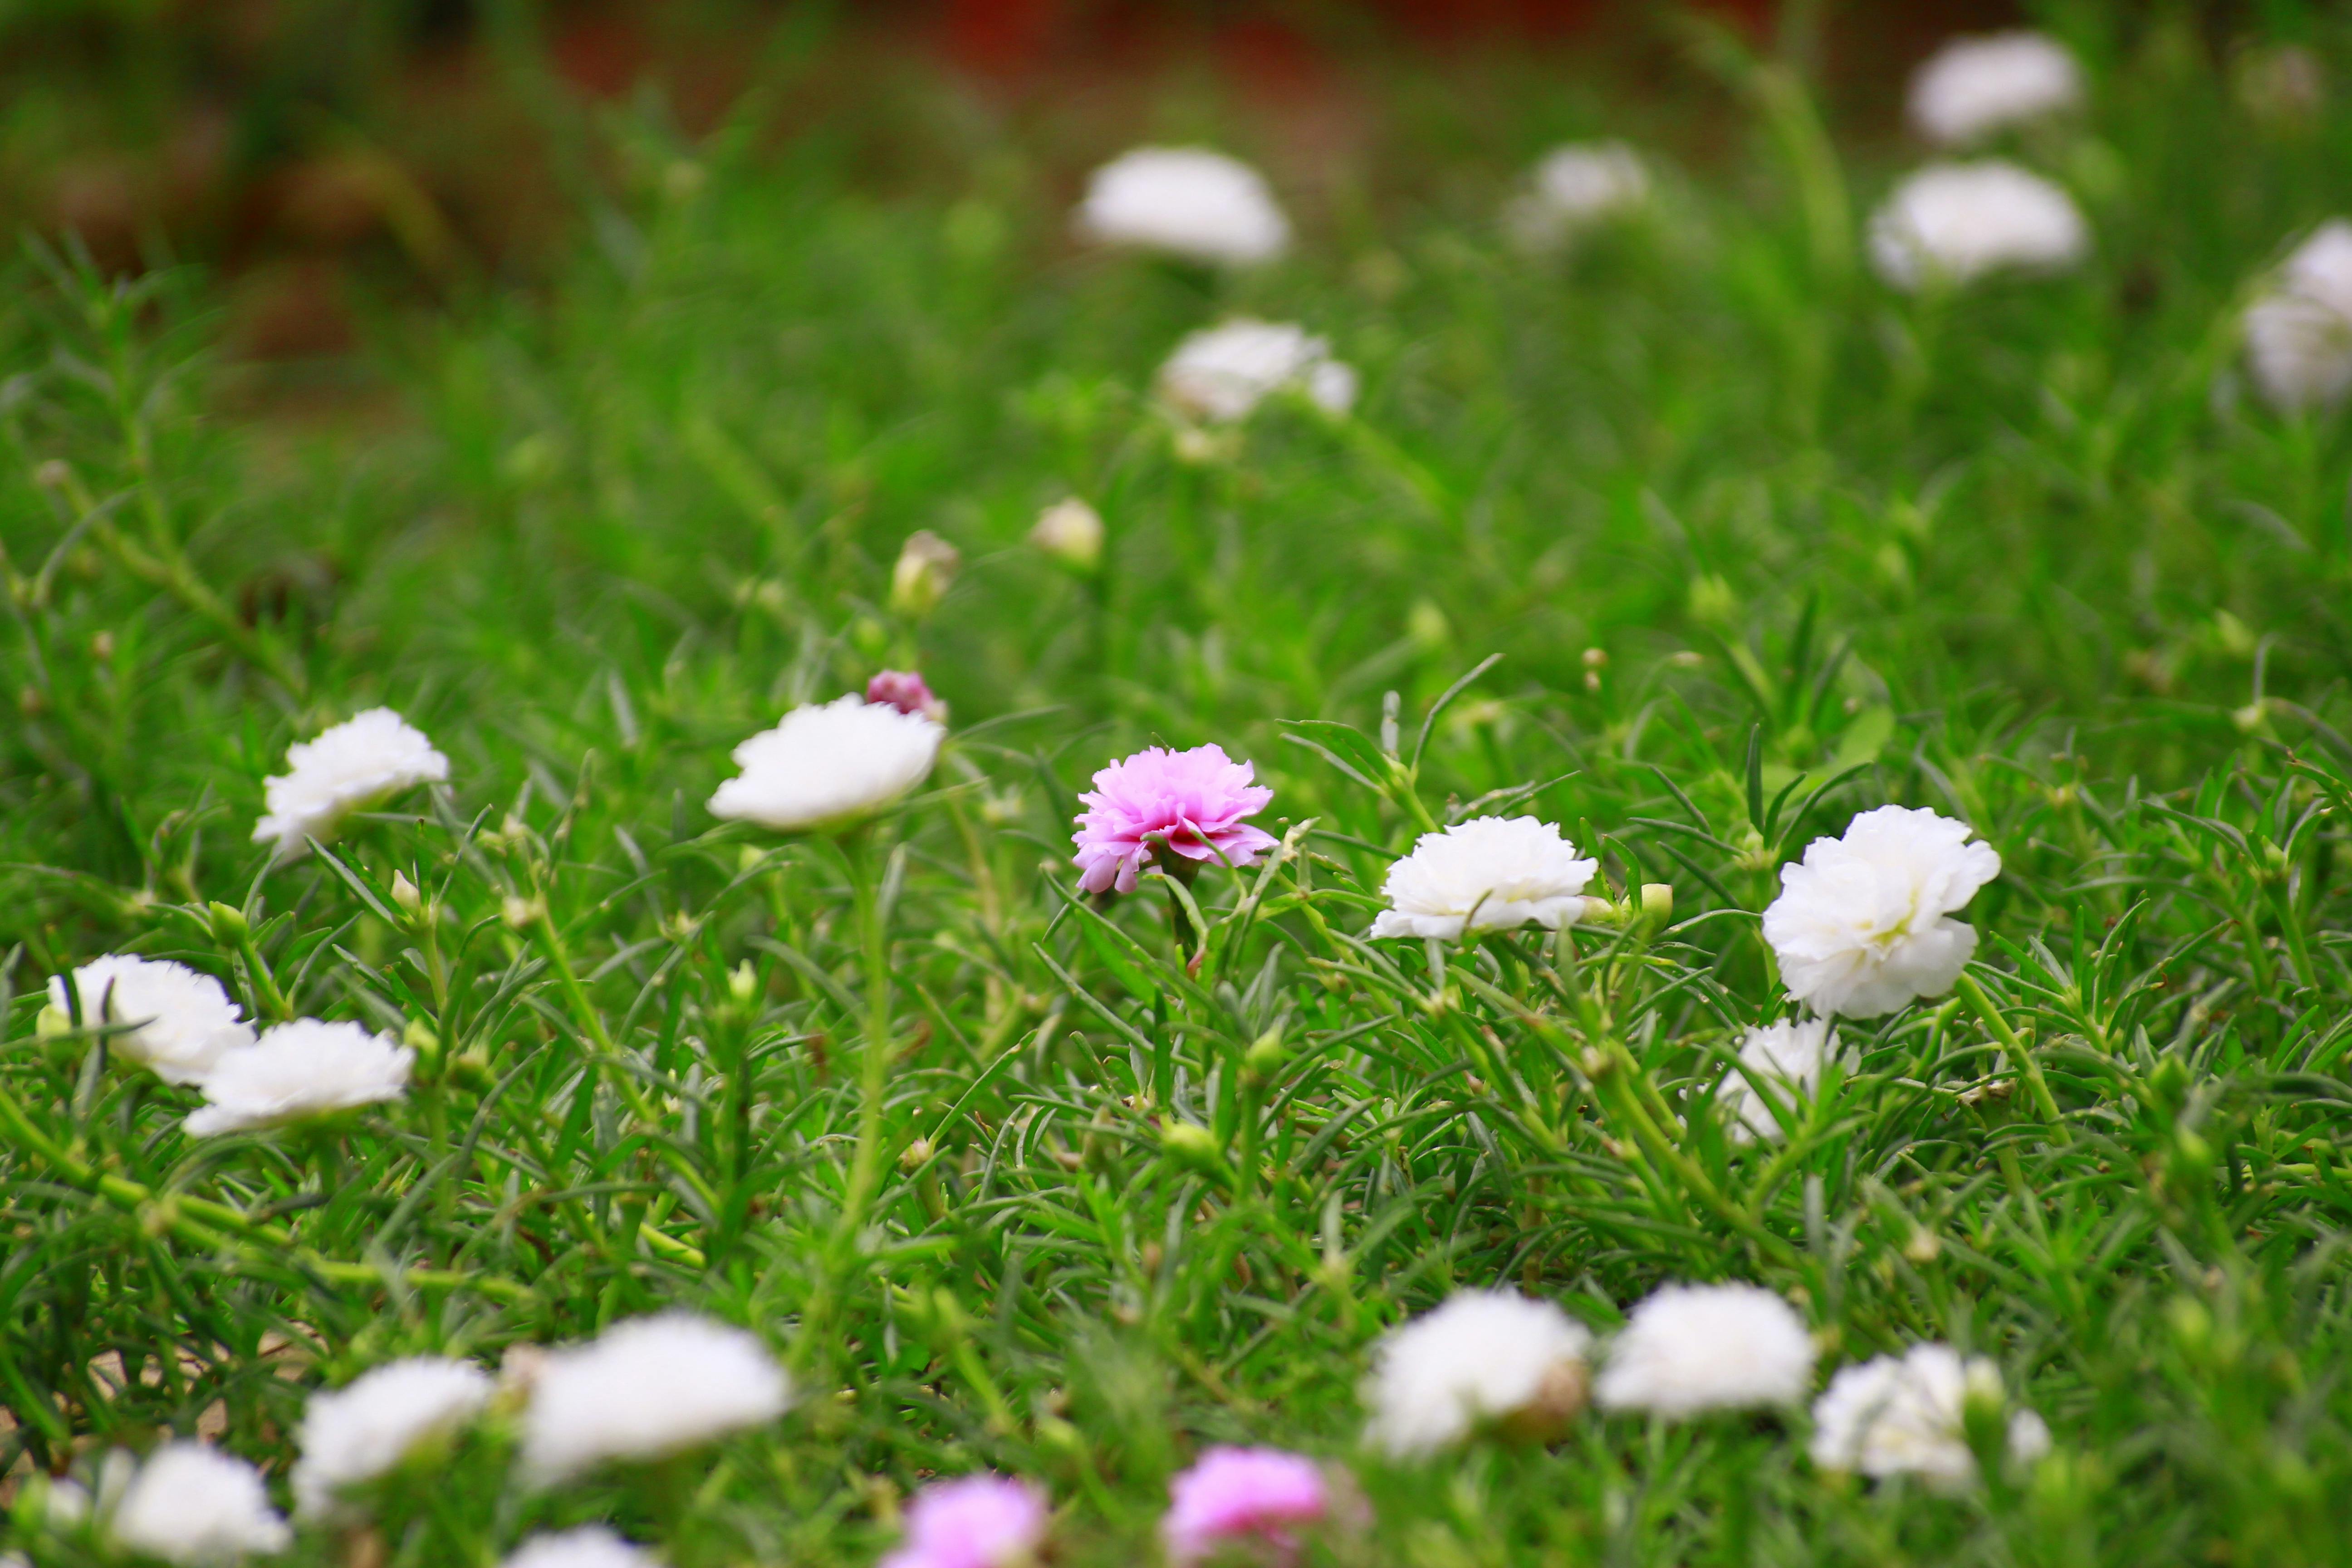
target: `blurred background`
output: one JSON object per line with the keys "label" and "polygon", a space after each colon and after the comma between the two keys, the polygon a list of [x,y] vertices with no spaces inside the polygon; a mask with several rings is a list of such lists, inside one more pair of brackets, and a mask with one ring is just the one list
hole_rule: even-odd
{"label": "blurred background", "polygon": [[[1360,191],[1374,163],[1389,198],[1439,180],[1465,154],[1517,155],[1517,146],[1478,147],[1482,107],[1508,95],[1517,125],[1525,100],[1559,89],[1566,58],[1646,85],[1657,120],[1643,135],[1694,162],[1736,134],[1736,107],[1694,87],[1664,5],[1587,0],[7,0],[0,5],[0,215],[14,230],[74,237],[109,270],[197,262],[224,279],[225,345],[233,358],[278,363],[348,353],[372,313],[539,279],[610,195],[646,173],[616,163],[592,123],[601,113],[652,119],[693,142],[725,126],[774,147],[815,130],[853,146],[864,181],[877,194],[962,182],[961,153],[977,142],[1034,151],[1045,183],[1075,192],[1087,166],[1196,108],[1224,141],[1237,124],[1286,191]],[[1868,0],[1839,6],[1714,0],[1724,22],[1806,60],[1844,136],[1895,135],[1904,74],[1943,37],[2022,19],[1999,0]],[[2256,21],[2244,6],[2215,6],[2205,24],[2219,37]]]}

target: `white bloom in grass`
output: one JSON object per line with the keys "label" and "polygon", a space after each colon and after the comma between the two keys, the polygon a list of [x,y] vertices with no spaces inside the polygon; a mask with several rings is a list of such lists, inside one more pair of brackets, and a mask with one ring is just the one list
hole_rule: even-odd
{"label": "white bloom in grass", "polygon": [[2273,407],[2287,411],[2336,403],[2352,388],[2352,221],[2337,218],[2326,223],[2291,254],[2281,268],[2273,288],[2247,310],[2243,323],[2250,371],[2258,387]]}
{"label": "white bloom in grass", "polygon": [[[75,970],[71,982],[84,1028],[104,1024],[137,1026],[108,1037],[108,1048],[119,1057],[145,1066],[167,1081],[184,1084],[199,1082],[226,1049],[251,1044],[255,1035],[217,980],[175,962],[110,953]],[[50,1004],[60,1015],[68,1012],[68,992],[63,976],[50,978]]]}
{"label": "white bloom in grass", "polygon": [[1803,1398],[1816,1353],[1811,1338],[1796,1312],[1780,1297],[1755,1285],[1664,1286],[1637,1306],[1613,1342],[1595,1387],[1596,1403],[1607,1410],[1647,1410],[1669,1417],[1686,1417],[1707,1411],[1794,1404]]}
{"label": "white bloom in grass", "polygon": [[1193,333],[1180,344],[1160,372],[1160,387],[1170,402],[1187,414],[1218,422],[1244,419],[1267,396],[1285,388],[1301,391],[1330,414],[1344,414],[1352,406],[1358,387],[1354,370],[1330,357],[1328,342],[1297,326],[1242,318]]}
{"label": "white bloom in grass", "polygon": [[2090,251],[2089,228],[2070,196],[2057,185],[2012,163],[1990,160],[1930,165],[1906,178],[1870,220],[1869,252],[1880,277],[1892,287],[1913,292],[1931,283],[1962,285],[2000,270],[2057,272],[2079,264]]}
{"label": "white bloom in grass", "polygon": [[1435,1310],[1390,1332],[1378,1345],[1360,1394],[1371,1411],[1367,1438],[1395,1458],[1412,1458],[1460,1442],[1486,1423],[1523,1429],[1530,1436],[1546,1436],[1581,1409],[1588,1387],[1590,1334],[1553,1303],[1530,1300],[1507,1290],[1458,1292]]}
{"label": "white bloom in grass", "polygon": [[529,1537],[504,1561],[500,1568],[657,1568],[658,1559],[604,1526],[589,1525],[554,1532],[543,1532]]}
{"label": "white bloom in grass", "polygon": [[1416,937],[1456,941],[1466,931],[1509,930],[1531,923],[1551,930],[1576,921],[1584,909],[1583,890],[1599,867],[1596,859],[1581,858],[1555,826],[1530,816],[1475,818],[1422,837],[1409,854],[1392,864],[1382,888],[1392,907],[1379,915],[1370,931],[1373,937]]}
{"label": "white bloom in grass", "polygon": [[937,721],[852,694],[823,705],[805,705],[790,711],[775,727],[743,741],[731,754],[741,773],[721,784],[708,805],[719,817],[747,820],[780,831],[845,825],[894,804],[929,776],[946,732]]}
{"label": "white bloom in grass", "polygon": [[405,1091],[416,1053],[357,1023],[301,1019],[267,1028],[255,1043],[225,1051],[200,1086],[207,1103],[186,1119],[184,1128],[194,1137],[263,1129],[323,1117],[364,1105],[399,1100]]}
{"label": "white bloom in grass", "polygon": [[1782,892],[1763,914],[1762,932],[1777,956],[1788,993],[1823,1016],[1878,1016],[1919,997],[1940,995],[1954,984],[1976,948],[1976,931],[1948,916],[2000,873],[2000,858],[1987,843],[1969,841],[1971,827],[1927,810],[1888,805],[1856,815],[1840,839],[1817,838],[1807,849],[1801,864],[1782,867]]}
{"label": "white bloom in grass", "polygon": [[[1963,1359],[1948,1345],[1923,1342],[1900,1357],[1885,1355],[1840,1371],[1813,1407],[1812,1459],[1824,1468],[1861,1472],[1874,1478],[1915,1473],[1947,1489],[1969,1483],[1977,1474],[1976,1459],[1965,1438],[1965,1408],[1971,1392],[1997,1405],[2003,1399],[2000,1371],[1986,1358]],[[2048,1426],[2030,1409],[2011,1413],[2005,1435],[2011,1458],[2026,1464],[2049,1451]]]}
{"label": "white bloom in grass", "polygon": [[772,1421],[789,1406],[788,1376],[754,1334],[689,1312],[674,1310],[616,1324],[594,1341],[551,1352],[538,1372],[523,1423],[522,1462],[526,1473],[539,1484],[553,1483],[611,1460],[650,1460],[709,1442],[738,1430]]}
{"label": "white bloom in grass", "polygon": [[307,1403],[298,1436],[300,1457],[290,1474],[298,1516],[309,1519],[332,1517],[341,1491],[383,1477],[421,1448],[449,1436],[481,1411],[494,1387],[488,1374],[470,1362],[443,1357],[416,1357],[394,1362],[369,1371],[341,1390],[314,1392]]}
{"label": "white bloom in grass", "polygon": [[292,1544],[289,1526],[270,1506],[261,1475],[252,1465],[203,1443],[173,1440],[159,1447],[141,1465],[111,1515],[108,1530],[121,1548],[173,1563],[196,1565],[232,1563],[247,1554],[279,1552]]}
{"label": "white bloom in grass", "polygon": [[[1758,1076],[1771,1080],[1786,1100],[1811,1096],[1818,1090],[1825,1059],[1835,1045],[1828,1019],[1791,1019],[1748,1030],[1738,1053],[1738,1062]],[[1727,1074],[1718,1100],[1733,1115],[1729,1134],[1735,1143],[1780,1140],[1783,1132],[1771,1109],[1748,1078],[1734,1070]]]}
{"label": "white bloom in grass", "polygon": [[446,782],[450,764],[424,734],[388,708],[376,708],[327,730],[311,742],[293,743],[288,751],[289,773],[265,780],[266,814],[256,825],[253,840],[275,844],[281,858],[306,853],[310,841],[331,842],[350,814],[371,808],[419,784]]}
{"label": "white bloom in grass", "polygon": [[1095,171],[1076,219],[1081,235],[1104,243],[1160,250],[1213,265],[1245,266],[1274,259],[1288,247],[1290,226],[1262,176],[1246,163],[1207,149],[1144,147],[1130,152]]}
{"label": "white bloom in grass", "polygon": [[1505,210],[1505,227],[1512,238],[1524,247],[1538,250],[1554,248],[1581,232],[1640,206],[1649,196],[1650,178],[1639,154],[1621,141],[1564,145],[1549,153],[1533,168],[1528,187]]}
{"label": "white bloom in grass", "polygon": [[1074,496],[1044,510],[1028,534],[1029,542],[1078,573],[1091,573],[1098,567],[1104,546],[1105,525],[1098,512],[1086,501]]}
{"label": "white bloom in grass", "polygon": [[1952,40],[1920,67],[1911,80],[1908,109],[1912,121],[1924,136],[1938,145],[1955,147],[1974,142],[2002,129],[2075,108],[2084,93],[2081,72],[2070,51],[2043,34],[2021,30]]}

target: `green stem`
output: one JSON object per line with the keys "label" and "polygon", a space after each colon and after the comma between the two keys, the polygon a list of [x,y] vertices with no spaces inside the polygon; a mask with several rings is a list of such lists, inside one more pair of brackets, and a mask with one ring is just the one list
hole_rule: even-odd
{"label": "green stem", "polygon": [[1956,984],[1958,994],[1977,1014],[2008,1054],[2021,1078],[2025,1080],[2039,1114],[2049,1126],[2053,1142],[2070,1144],[2072,1138],[2038,1062],[1973,975],[1964,971]]}

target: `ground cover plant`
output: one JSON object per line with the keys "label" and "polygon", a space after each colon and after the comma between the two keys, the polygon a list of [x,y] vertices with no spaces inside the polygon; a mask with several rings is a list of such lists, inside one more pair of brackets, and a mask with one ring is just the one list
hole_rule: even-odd
{"label": "ground cover plant", "polygon": [[[2080,99],[1985,135],[2066,205],[1979,278],[2010,209],[1979,204],[1944,252],[1928,195],[1874,220],[1923,146],[1833,134],[1795,66],[1700,24],[1673,35],[1739,150],[1678,155],[1675,100],[1463,101],[1397,80],[1398,167],[1469,170],[1294,200],[1214,172],[1222,203],[1284,200],[1289,232],[1143,255],[1033,146],[919,82],[872,111],[951,176],[877,198],[857,127],[769,146],[744,115],[689,142],[650,103],[574,127],[601,185],[578,260],[543,296],[486,296],[375,351],[404,417],[352,434],[249,426],[222,395],[199,279],[103,277],[59,245],[26,248],[0,315],[11,721],[0,743],[6,1045],[0,1056],[5,1546],[37,1562],[586,1563],[936,1563],[1234,1561],[1453,1563],[2339,1563],[2347,1537],[2347,436],[2328,393],[2351,321],[2314,236],[2352,171],[2342,35],[2287,6],[2260,38],[2086,6],[2052,9]],[[1543,208],[1522,174],[1555,142],[1628,142],[1557,179],[1607,200]],[[1236,121],[1180,96],[1150,139],[1246,148]],[[1235,319],[1300,327],[1192,343]]]}

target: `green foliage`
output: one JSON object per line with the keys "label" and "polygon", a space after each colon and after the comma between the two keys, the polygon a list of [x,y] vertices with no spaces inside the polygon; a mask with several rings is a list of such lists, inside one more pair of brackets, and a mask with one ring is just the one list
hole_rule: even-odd
{"label": "green foliage", "polygon": [[[2335,866],[2352,786],[2338,678],[2348,629],[2344,422],[2273,417],[2228,391],[2244,288],[2352,168],[2352,125],[2260,132],[2160,24],[2105,64],[2095,127],[2030,150],[2078,184],[2101,239],[2080,276],[1909,302],[1824,259],[1822,225],[1885,172],[1806,163],[1801,201],[1761,131],[1754,167],[1668,178],[1646,217],[1551,262],[1512,256],[1488,231],[1497,181],[1236,280],[1065,248],[1060,191],[1009,132],[961,152],[965,185],[944,202],[861,195],[856,147],[818,133],[760,158],[737,126],[690,147],[648,113],[608,128],[617,163],[644,175],[549,300],[484,301],[429,332],[390,327],[377,358],[406,416],[390,436],[285,437],[225,420],[184,279],[110,285],[42,252],[19,268],[0,327],[10,626],[0,654],[0,879],[10,994],[1,1070],[0,1465],[59,1471],[195,1429],[279,1471],[307,1390],[427,1349],[488,1359],[681,1302],[759,1331],[795,1371],[796,1411],[695,1465],[529,1496],[509,1487],[503,1422],[377,1500],[383,1557],[312,1531],[299,1560],[488,1564],[531,1527],[608,1517],[677,1563],[864,1561],[918,1478],[989,1466],[1051,1483],[1068,1562],[1129,1561],[1149,1542],[1169,1475],[1208,1441],[1265,1439],[1358,1464],[1375,1520],[1311,1549],[1334,1562],[1719,1563],[2342,1562],[2352,1458],[2344,1223],[2352,1210],[2352,913]],[[1603,1331],[1666,1279],[1753,1279],[1799,1301],[1832,1366],[1928,1337],[1991,1356],[2057,1436],[2052,1459],[1956,1496],[1823,1476],[1804,1457],[1804,1414],[1672,1426],[1589,1415],[1551,1451],[1488,1447],[1410,1470],[1360,1454],[1355,1386],[1379,1331],[1462,1286],[1515,1283]],[[1841,1028],[1850,1063],[1784,1115],[1785,1142],[1733,1143],[1714,1104],[1743,1029],[1784,1009],[1756,918],[1806,842],[1889,800],[1967,819],[2006,868],[1967,912],[1985,942],[1954,996]],[[191,1094],[109,1063],[103,1030],[37,1028],[46,978],[108,950],[174,957],[228,980],[253,1016],[356,1017],[418,1049],[410,1099],[312,1135],[183,1136]],[[735,741],[887,665],[921,666],[957,719],[932,784],[898,813],[838,842],[716,826],[702,807]],[[1274,786],[1278,857],[1191,886],[1205,941],[1179,947],[1175,883],[1101,904],[1074,892],[1066,823],[1093,769],[1150,740],[1223,743]],[[1556,942],[1525,931],[1447,949],[1365,939],[1387,864],[1429,825],[1525,809],[1601,857],[1613,910]],[[365,818],[332,852],[270,869],[246,837],[289,742],[389,700],[451,754],[453,783]],[[1155,408],[1150,373],[1181,332],[1234,310],[1302,321],[1366,374],[1353,419],[1285,402],[1205,440]],[[1108,521],[1104,570],[1076,575],[1021,542],[1041,507],[1075,492]],[[890,562],[922,527],[962,549],[964,573],[928,619],[889,609]],[[30,1488],[11,1529],[47,1562],[89,1552],[33,1527]],[[1754,96],[1776,131],[1811,112],[1778,76]]]}

